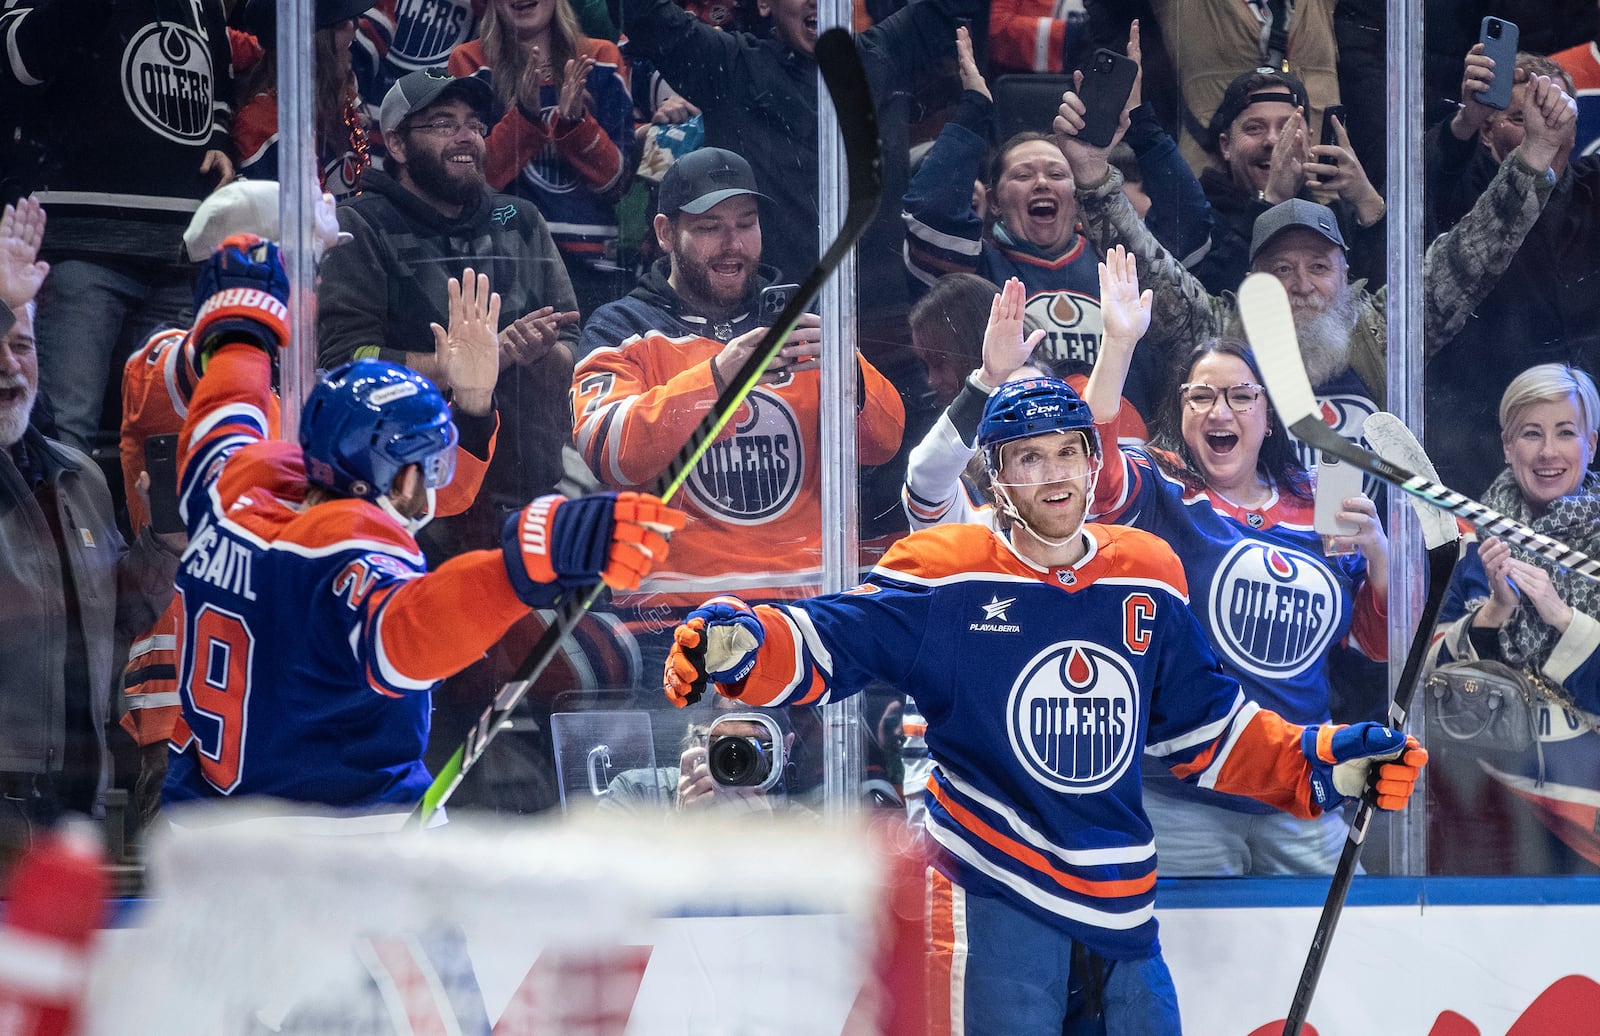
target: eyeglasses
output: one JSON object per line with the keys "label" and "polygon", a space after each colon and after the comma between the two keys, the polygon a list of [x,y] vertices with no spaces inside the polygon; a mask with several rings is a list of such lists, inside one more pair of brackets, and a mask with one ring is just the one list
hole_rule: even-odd
{"label": "eyeglasses", "polygon": [[1184,383],[1179,388],[1180,400],[1196,413],[1207,413],[1214,407],[1219,393],[1233,412],[1244,412],[1253,408],[1264,390],[1264,386],[1252,383],[1242,383],[1231,387],[1221,388],[1203,383]]}
{"label": "eyeglasses", "polygon": [[423,132],[436,136],[446,136],[453,137],[459,135],[463,129],[476,136],[483,137],[488,133],[488,127],[478,120],[470,120],[464,123],[453,121],[440,120],[425,124],[415,124],[410,127],[413,131]]}

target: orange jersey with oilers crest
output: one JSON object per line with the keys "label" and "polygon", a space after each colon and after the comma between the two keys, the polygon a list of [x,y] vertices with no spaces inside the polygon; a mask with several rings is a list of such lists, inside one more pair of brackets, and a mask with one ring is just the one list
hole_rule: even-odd
{"label": "orange jersey with oilers crest", "polygon": [[467,552],[430,573],[412,536],[382,509],[365,500],[344,498],[303,506],[306,486],[299,446],[266,438],[270,363],[265,353],[234,343],[219,350],[196,389],[180,442],[180,506],[190,538],[176,577],[183,610],[178,642],[178,689],[188,736],[174,747],[162,801],[254,794],[366,811],[411,807],[431,781],[421,757],[427,741],[431,691],[437,682],[474,662],[528,609],[515,595],[500,550]]}
{"label": "orange jersey with oilers crest", "polygon": [[[793,374],[779,384],[758,386],[696,465],[672,503],[689,513],[687,526],[674,534],[669,562],[654,569],[641,588],[642,597],[671,607],[690,607],[724,589],[759,597],[788,599],[820,585],[820,463],[818,433],[819,370]],[[673,338],[652,331],[587,355],[575,372],[572,393],[576,447],[602,482],[618,490],[648,487],[666,467],[718,398],[710,361],[726,346],[712,339],[694,336]],[[857,455],[864,466],[887,462],[899,448],[905,412],[896,388],[869,363],[858,356]]]}
{"label": "orange jersey with oilers crest", "polygon": [[[156,331],[126,360],[122,383],[122,415],[119,448],[132,534],[136,536],[149,521],[148,506],[133,488],[140,474],[146,470],[145,442],[150,436],[179,433],[188,415],[189,401],[199,377],[189,360],[188,329],[170,328]],[[151,628],[134,640],[123,676],[126,711],[120,724],[141,746],[172,738],[179,715],[176,685],[176,637],[181,614],[181,602],[175,598]],[[464,445],[457,447],[455,477],[438,492],[438,512],[445,516],[463,512],[475,499],[493,450],[492,434],[484,458],[478,458]],[[280,405],[275,393],[265,403],[268,438],[280,436]]]}
{"label": "orange jersey with oilers crest", "polygon": [[975,894],[1003,897],[1112,959],[1147,958],[1158,946],[1154,902],[1156,859],[1152,830],[1142,808],[1141,757],[1156,756],[1184,781],[1257,798],[1302,817],[1315,816],[1300,728],[1245,699],[1236,681],[1224,676],[1189,608],[1182,568],[1169,546],[1147,533],[1119,526],[1087,525],[1088,554],[1072,567],[1044,569],[1017,555],[1002,534],[976,524],[949,524],[913,533],[892,546],[865,584],[837,594],[756,609],[767,636],[749,677],[721,691],[751,706],[818,704],[838,700],[879,679],[914,694],[926,722],[925,740],[935,765],[925,795],[937,870]]}

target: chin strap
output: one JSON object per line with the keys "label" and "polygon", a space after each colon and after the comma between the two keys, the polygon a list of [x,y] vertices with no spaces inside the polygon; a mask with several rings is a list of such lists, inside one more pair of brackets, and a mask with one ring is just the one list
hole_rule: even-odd
{"label": "chin strap", "polygon": [[1015,525],[1019,526],[1037,541],[1049,547],[1058,549],[1070,545],[1082,532],[1088,517],[1088,501],[1092,501],[1101,467],[1097,466],[1087,475],[1084,489],[1086,501],[1084,518],[1076,529],[1061,540],[1052,540],[1041,535],[1029,525],[1019,514],[1006,491],[1009,484],[999,482],[992,471],[990,476],[990,483],[999,508]]}
{"label": "chin strap", "polygon": [[406,529],[408,533],[414,537],[435,517],[436,507],[436,490],[432,488],[425,489],[427,504],[425,512],[418,516],[405,516],[395,507],[388,495],[379,496],[374,502],[387,514]]}

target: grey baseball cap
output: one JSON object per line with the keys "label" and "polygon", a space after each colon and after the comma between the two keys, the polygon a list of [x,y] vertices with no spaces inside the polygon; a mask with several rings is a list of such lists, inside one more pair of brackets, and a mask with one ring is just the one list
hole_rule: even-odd
{"label": "grey baseball cap", "polygon": [[442,66],[411,72],[399,78],[386,94],[380,107],[379,122],[381,131],[393,131],[413,113],[439,101],[449,91],[456,91],[480,114],[487,113],[493,98],[491,89],[485,81],[476,77],[454,77]]}
{"label": "grey baseball cap", "polygon": [[1304,227],[1315,232],[1342,249],[1347,248],[1334,213],[1326,206],[1304,199],[1294,198],[1269,208],[1258,217],[1254,224],[1249,257],[1252,262],[1264,247],[1274,238],[1285,231],[1297,227]]}
{"label": "grey baseball cap", "polygon": [[663,177],[659,193],[659,212],[670,217],[682,212],[698,216],[726,199],[742,195],[766,198],[756,188],[756,182],[750,166],[744,158],[734,152],[714,147],[704,147],[678,158]]}

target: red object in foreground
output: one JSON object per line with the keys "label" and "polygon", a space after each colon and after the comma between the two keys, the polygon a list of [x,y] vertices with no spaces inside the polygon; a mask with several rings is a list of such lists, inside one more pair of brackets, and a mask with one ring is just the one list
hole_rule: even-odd
{"label": "red object in foreground", "polygon": [[44,835],[17,863],[6,883],[4,925],[0,929],[0,1018],[5,1020],[5,1032],[19,1036],[68,1036],[78,1031],[81,1001],[87,977],[90,947],[105,919],[108,882],[103,867],[104,859],[92,829],[68,826]]}

